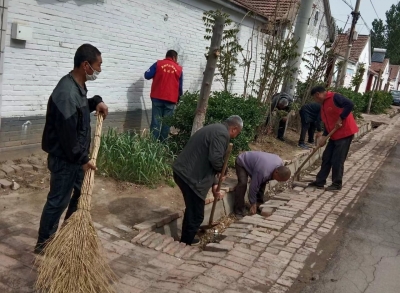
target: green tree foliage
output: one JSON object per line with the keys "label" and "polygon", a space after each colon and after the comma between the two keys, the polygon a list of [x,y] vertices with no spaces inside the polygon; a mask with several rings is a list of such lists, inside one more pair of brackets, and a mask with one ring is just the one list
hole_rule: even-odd
{"label": "green tree foliage", "polygon": [[387,47],[387,56],[389,57],[392,64],[400,64],[400,52],[399,48],[400,40],[400,1],[395,5],[393,4],[390,9],[386,13],[386,25]]}
{"label": "green tree foliage", "polygon": [[[252,97],[244,98],[242,96],[223,91],[219,92],[213,92],[209,100],[206,116],[205,125],[222,122],[232,115],[238,115],[243,119],[244,127],[240,135],[232,141],[234,145],[233,154],[238,154],[238,151],[249,150],[249,143],[253,141],[255,136],[257,127],[265,120],[266,106],[260,103],[257,99]],[[173,117],[166,118],[165,122],[177,129],[178,133],[170,138],[171,146],[175,148],[177,154],[186,144],[190,137],[193,118],[199,96],[199,92],[191,93],[186,92],[181,98],[181,100],[177,107]]]}
{"label": "green tree foliage", "polygon": [[387,12],[386,10],[386,23],[381,19],[375,19],[372,24],[373,27],[371,35],[371,42],[373,48],[386,48],[387,50],[386,57],[390,59],[391,64],[400,64],[400,50],[399,46],[400,42],[400,2],[396,3],[398,4],[393,4]]}
{"label": "green tree foliage", "polygon": [[386,48],[386,31],[385,33],[386,28],[382,20],[383,19],[375,19],[372,23],[373,28],[371,32],[371,44],[372,48]]}
{"label": "green tree foliage", "polygon": [[[239,30],[239,25],[235,23],[230,19],[230,15],[219,10],[215,11],[208,11],[204,12],[203,17],[203,21],[206,29],[206,34],[203,38],[207,40],[211,40],[212,34],[212,29],[215,23],[215,17],[220,16],[224,17],[225,21],[222,41],[220,51],[220,56],[218,60],[217,67],[219,72],[216,75],[218,81],[222,82],[225,91],[228,91],[229,84],[233,81],[236,74],[237,66],[239,65],[238,54],[244,50],[239,43],[238,36]],[[206,47],[207,51],[209,50],[209,47]]]}

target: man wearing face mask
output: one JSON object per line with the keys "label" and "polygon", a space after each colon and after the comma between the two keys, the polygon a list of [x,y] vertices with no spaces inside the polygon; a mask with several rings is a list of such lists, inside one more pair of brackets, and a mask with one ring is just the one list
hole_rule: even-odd
{"label": "man wearing face mask", "polygon": [[86,81],[94,81],[101,71],[102,58],[99,49],[89,44],[84,44],[77,49],[74,59],[74,69],[60,80],[50,97],[47,105],[46,120],[42,140],[42,149],[48,153],[48,168],[51,174],[50,181],[50,190],[41,217],[38,240],[34,252],[41,253],[45,248],[45,243],[57,230],[60,218],[68,206],[65,221],[77,210],[77,206],[85,171],[96,168],[89,158],[89,151],[91,139],[90,113],[94,111],[106,117],[109,109],[98,95],[88,99],[87,94]]}
{"label": "man wearing face mask", "polygon": [[144,77],[148,80],[153,79],[150,96],[152,101],[152,117],[150,129],[154,137],[158,140],[162,142],[168,138],[170,127],[163,122],[161,118],[172,116],[176,105],[178,103],[179,99],[183,92],[182,88],[183,78],[182,67],[177,63],[178,53],[173,50],[169,50],[166,54],[165,60],[160,60],[155,63],[145,72]]}

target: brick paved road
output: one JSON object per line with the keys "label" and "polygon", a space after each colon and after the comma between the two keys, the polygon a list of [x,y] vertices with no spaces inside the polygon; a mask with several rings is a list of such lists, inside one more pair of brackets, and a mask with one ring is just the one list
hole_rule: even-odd
{"label": "brick paved road", "polygon": [[[335,223],[348,207],[352,207],[358,199],[367,182],[380,166],[395,142],[392,137],[400,123],[400,118],[394,118],[389,126],[382,126],[367,140],[365,145],[353,153],[346,163],[345,182],[343,189],[336,194],[309,189],[297,189],[287,194],[289,201],[279,207],[271,217],[265,218],[257,215],[245,218],[231,226],[225,231],[226,238],[218,244],[211,244],[202,252],[190,247],[185,248],[168,237],[152,233],[142,233],[131,242],[119,239],[114,232],[96,225],[112,267],[120,278],[117,292],[136,293],[170,293],[174,292],[191,293],[195,292],[202,293],[215,292],[222,293],[250,293],[267,292],[276,293],[287,292],[296,280],[308,257],[312,254],[318,254],[319,242],[329,233],[335,233]],[[26,213],[1,212],[0,217],[0,292],[33,292],[32,286],[35,279],[35,270],[32,264],[33,256],[31,252],[35,241],[39,215],[26,207]],[[5,196],[0,196],[0,204],[10,199]],[[14,200],[23,206],[23,198]]]}

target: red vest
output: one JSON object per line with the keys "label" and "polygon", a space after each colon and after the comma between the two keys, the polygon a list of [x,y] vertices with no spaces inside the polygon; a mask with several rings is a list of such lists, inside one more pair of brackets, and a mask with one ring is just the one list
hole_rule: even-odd
{"label": "red vest", "polygon": [[165,58],[167,59],[157,61],[157,66],[155,75],[153,78],[150,97],[158,99],[168,101],[173,103],[177,103],[179,95],[179,80],[181,76],[182,72],[182,67],[175,62],[170,58]]}
{"label": "red vest", "polygon": [[[327,92],[326,98],[321,108],[321,118],[324,123],[326,129],[329,134],[334,128],[336,123],[340,117],[340,115],[344,110],[335,106],[333,97],[335,93],[333,92]],[[358,131],[358,127],[352,113],[350,113],[348,117],[344,119],[342,125],[331,137],[332,140],[337,140],[356,134]]]}

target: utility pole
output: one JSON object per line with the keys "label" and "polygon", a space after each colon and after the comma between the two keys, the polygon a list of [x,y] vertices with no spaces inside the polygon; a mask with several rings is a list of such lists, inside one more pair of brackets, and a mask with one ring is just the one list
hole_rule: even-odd
{"label": "utility pole", "polygon": [[213,32],[209,49],[208,55],[206,56],[207,62],[205,70],[203,74],[203,79],[196,111],[193,123],[191,135],[192,135],[198,130],[202,128],[204,124],[212,84],[214,77],[218,59],[220,55],[220,49],[223,36],[223,32],[225,20],[222,16],[217,16],[215,19],[215,23],[213,28]]}
{"label": "utility pole", "polygon": [[350,31],[348,42],[348,46],[343,64],[341,70],[339,77],[339,85],[340,87],[344,85],[345,75],[346,77],[348,59],[349,59],[352,47],[354,36],[354,34],[357,22],[360,16],[359,7],[360,9],[360,4],[361,0],[357,0],[355,8],[353,12],[351,13],[353,18],[352,19],[352,25]]}
{"label": "utility pole", "polygon": [[297,17],[293,38],[297,46],[296,51],[297,55],[294,59],[289,62],[291,68],[298,68],[294,72],[292,76],[291,80],[287,81],[283,87],[284,92],[292,96],[294,95],[296,85],[299,73],[300,66],[302,59],[303,51],[307,34],[307,31],[312,11],[313,5],[314,0],[301,0],[300,6]]}

